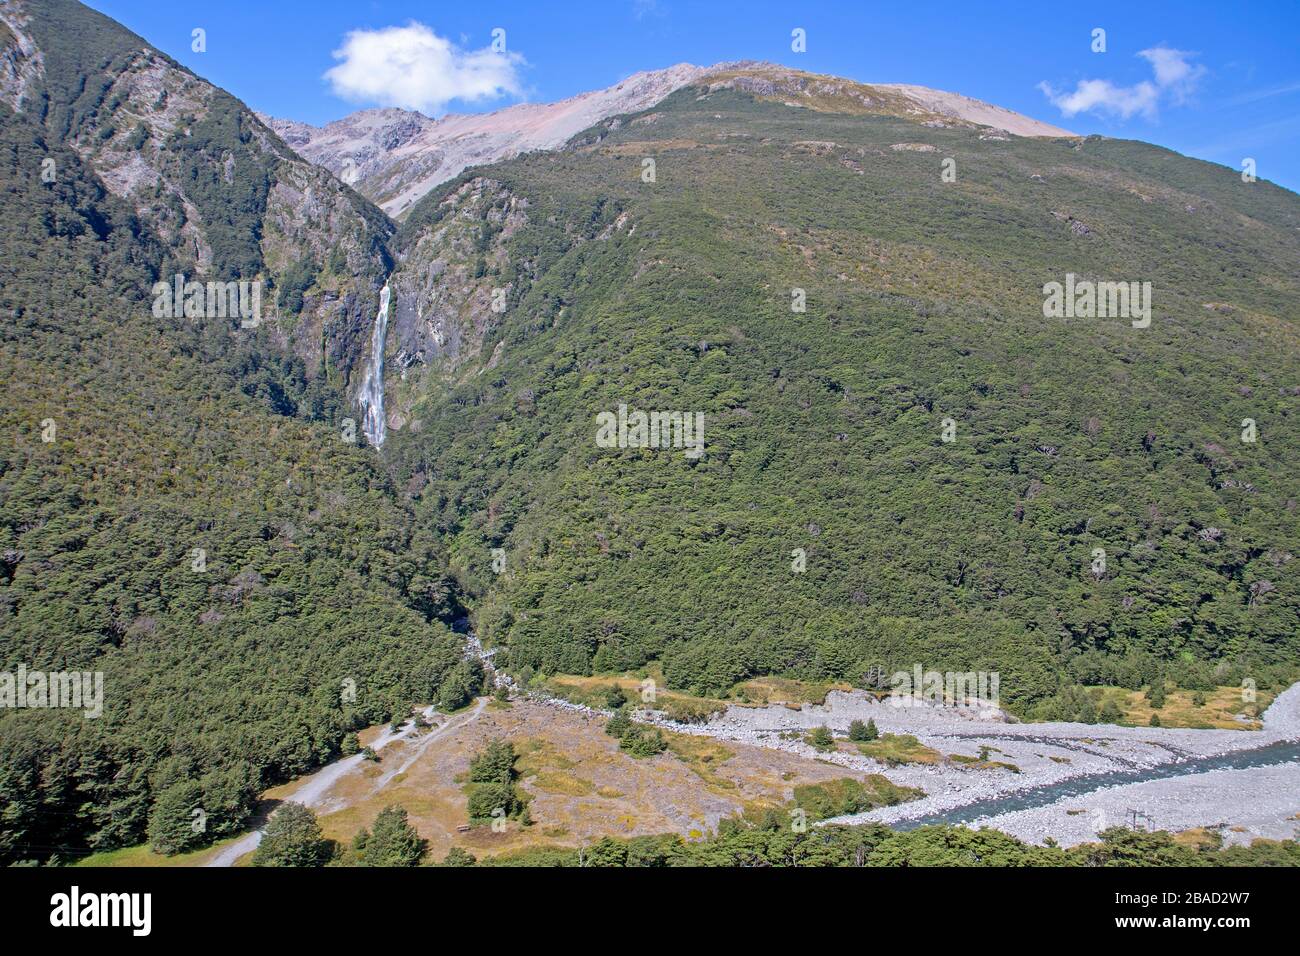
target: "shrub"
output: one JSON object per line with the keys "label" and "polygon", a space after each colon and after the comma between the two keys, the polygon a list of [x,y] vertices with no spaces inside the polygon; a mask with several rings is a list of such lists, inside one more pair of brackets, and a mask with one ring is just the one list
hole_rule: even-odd
{"label": "shrub", "polygon": [[352,847],[356,864],[364,866],[391,867],[409,867],[417,865],[425,852],[427,844],[409,822],[406,810],[398,805],[389,805],[380,811],[371,830],[363,829],[355,835]]}
{"label": "shrub", "polygon": [[667,742],[661,731],[657,728],[647,728],[642,725],[635,724],[623,735],[620,741],[620,748],[634,757],[643,758],[657,755],[667,749]]}
{"label": "shrub", "polygon": [[323,838],[316,816],[310,809],[298,803],[286,802],[272,816],[252,860],[254,866],[299,867],[321,866],[329,860],[332,850],[331,843]]}
{"label": "shrub", "polygon": [[620,739],[624,737],[633,727],[633,723],[628,713],[624,710],[619,710],[607,720],[605,727],[605,732],[610,735]]}
{"label": "shrub", "polygon": [[814,729],[808,736],[808,743],[819,750],[828,750],[834,748],[834,738],[832,733],[828,727],[824,725]]}
{"label": "shrub", "polygon": [[501,809],[507,817],[517,814],[522,806],[514,787],[508,783],[483,783],[474,786],[470,793],[467,805],[467,811],[472,821],[481,823],[492,819],[494,810]]}
{"label": "shrub", "polygon": [[1156,681],[1150,685],[1146,693],[1146,697],[1153,709],[1157,710],[1162,709],[1166,702],[1166,693],[1163,681]]}
{"label": "shrub", "polygon": [[442,861],[440,865],[446,867],[466,867],[473,866],[477,863],[477,859],[471,854],[458,846],[453,846],[448,852]]}
{"label": "shrub", "polygon": [[627,698],[626,694],[621,686],[616,683],[608,688],[605,694],[605,703],[608,708],[614,710],[618,710],[624,706],[627,702]]}

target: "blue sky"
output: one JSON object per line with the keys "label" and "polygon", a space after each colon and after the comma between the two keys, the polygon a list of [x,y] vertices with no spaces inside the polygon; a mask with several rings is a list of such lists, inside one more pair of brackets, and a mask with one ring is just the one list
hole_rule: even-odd
{"label": "blue sky", "polygon": [[[414,0],[272,0],[91,0],[90,5],[115,18],[187,66],[265,113],[320,124],[367,105],[417,105],[430,114],[491,110],[523,99],[546,102],[615,83],[630,73],[685,62],[705,64],[734,59],[762,59],[863,81],[912,83],[964,93],[1078,132],[1141,139],[1239,169],[1246,156],[1255,159],[1259,176],[1300,192],[1300,4],[1296,0],[1243,4],[1198,2],[1050,3],[926,3],[621,0],[418,2]],[[791,30],[806,30],[806,53],[791,51]],[[192,51],[191,30],[206,30],[207,51]],[[1094,28],[1105,29],[1105,52],[1092,52]],[[492,49],[494,28],[504,30],[504,51]],[[393,63],[404,52],[416,61],[409,69]]]}

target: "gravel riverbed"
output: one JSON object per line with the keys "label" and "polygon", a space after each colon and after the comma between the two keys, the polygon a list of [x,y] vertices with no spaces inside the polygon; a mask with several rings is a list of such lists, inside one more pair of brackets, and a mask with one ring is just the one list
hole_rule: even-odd
{"label": "gravel riverbed", "polygon": [[[1262,718],[1263,730],[1200,730],[1063,723],[1011,723],[927,705],[899,707],[860,692],[831,692],[822,705],[749,707],[731,706],[704,724],[680,724],[648,711],[642,718],[678,732],[744,742],[834,763],[859,773],[880,773],[899,784],[923,789],[927,795],[921,800],[829,821],[899,823],[972,806],[1025,791],[1099,775],[1143,771],[1300,739],[1300,682],[1278,696]],[[1181,829],[1219,823],[1246,828],[1229,834],[1291,836],[1300,807],[1300,765],[1290,761],[1279,768],[1223,769],[1111,787],[1100,777],[1097,789],[1042,806],[979,819],[971,825],[990,825],[1038,843],[1050,836],[1067,845],[1095,837],[1095,830],[1124,822],[1130,809],[1141,808],[1149,828]],[[881,733],[909,734],[943,754],[976,755],[982,745],[995,749],[990,759],[1013,765],[1021,771],[974,769],[957,764],[887,766],[852,752],[821,753],[793,736],[824,724],[842,737],[853,719],[874,720]]]}
{"label": "gravel riverbed", "polygon": [[1148,829],[1181,830],[1197,827],[1218,828],[1226,844],[1243,843],[1262,837],[1273,839],[1295,838],[1300,830],[1300,763],[1291,762],[1242,770],[1226,769],[1100,789],[1077,797],[1064,798],[1047,806],[979,818],[971,826],[988,826],[1040,844],[1049,836],[1063,846],[1096,840],[1098,832],[1114,825],[1132,826],[1134,809],[1146,816],[1136,822]]}

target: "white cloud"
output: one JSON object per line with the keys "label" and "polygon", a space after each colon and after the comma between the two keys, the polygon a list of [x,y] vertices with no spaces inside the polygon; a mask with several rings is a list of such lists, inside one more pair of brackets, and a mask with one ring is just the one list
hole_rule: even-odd
{"label": "white cloud", "polygon": [[1151,64],[1155,79],[1142,81],[1131,86],[1119,86],[1105,79],[1087,79],[1079,81],[1073,91],[1058,91],[1046,82],[1039,83],[1039,88],[1068,118],[1084,111],[1113,115],[1125,119],[1140,114],[1149,119],[1156,118],[1161,100],[1167,99],[1179,105],[1191,94],[1206,71],[1204,66],[1189,62],[1195,54],[1162,46],[1157,46],[1137,53]]}
{"label": "white cloud", "polygon": [[1206,71],[1205,66],[1190,63],[1189,59],[1197,54],[1159,46],[1141,51],[1138,55],[1148,60],[1154,69],[1156,85],[1168,93],[1176,103],[1180,103],[1193,92],[1197,84]]}
{"label": "white cloud", "polygon": [[1073,92],[1057,93],[1047,82],[1040,83],[1039,87],[1054,105],[1058,107],[1066,117],[1070,117],[1082,112],[1093,111],[1118,115],[1126,119],[1138,113],[1153,118],[1156,114],[1159,91],[1153,83],[1144,81],[1131,87],[1119,87],[1107,80],[1080,80]]}
{"label": "white cloud", "polygon": [[350,31],[333,55],[340,62],[324,74],[335,94],[349,100],[406,108],[437,115],[453,100],[472,102],[522,95],[518,69],[526,61],[519,54],[491,49],[465,50],[423,24],[413,21],[402,27]]}

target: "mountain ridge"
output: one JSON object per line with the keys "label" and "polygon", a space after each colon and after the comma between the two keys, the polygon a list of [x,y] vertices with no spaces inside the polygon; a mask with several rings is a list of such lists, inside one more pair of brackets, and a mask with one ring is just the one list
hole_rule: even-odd
{"label": "mountain ridge", "polygon": [[[402,701],[430,698],[462,658],[462,642],[442,624],[450,594],[436,555],[420,544],[378,458],[347,430],[349,367],[372,325],[371,287],[387,274],[388,217],[330,175],[296,156],[239,101],[198,77],[107,17],[69,0],[6,1],[0,8],[0,367],[7,397],[0,419],[0,672],[90,670],[103,675],[102,711],[93,720],[65,708],[0,707],[0,862],[48,861],[151,838],[168,852],[243,829],[264,787],[330,760],[355,730],[410,710]],[[197,283],[264,283],[266,313],[253,329],[225,309],[158,309],[155,295],[181,274]],[[201,804],[212,814],[206,832],[190,829],[190,809]]]}
{"label": "mountain ridge", "polygon": [[[1143,143],[1102,138],[1008,136],[898,93],[742,66],[579,130],[566,144],[463,170],[416,200],[398,228],[366,198],[300,157],[243,105],[103,17],[67,0],[0,5],[0,210],[0,370],[15,396],[0,412],[0,619],[11,661],[106,672],[102,720],[54,709],[0,712],[0,862],[48,859],[150,838],[167,853],[241,829],[263,788],[339,755],[363,725],[407,717],[414,701],[452,711],[484,689],[483,672],[449,624],[469,618],[499,667],[526,686],[557,674],[634,673],[678,689],[737,701],[753,675],[866,684],[871,674],[913,667],[999,673],[1006,708],[1045,719],[1098,721],[1087,687],[1277,687],[1294,679],[1300,652],[1299,469],[1300,465],[1300,196]],[[158,316],[148,306],[153,283],[179,269],[210,279],[262,278],[285,309],[251,335],[232,316]],[[1152,322],[1048,315],[1045,285],[1075,277],[1152,284]],[[703,455],[661,446],[608,447],[596,423],[622,408],[704,416]],[[347,437],[358,360],[383,368],[388,437],[379,451]],[[380,287],[390,290],[387,335],[373,335]],[[194,806],[212,811],[205,835],[189,829]]]}
{"label": "mountain ridge", "polygon": [[511,158],[530,149],[557,149],[578,132],[615,115],[640,112],[685,86],[700,84],[710,89],[733,88],[818,110],[832,103],[838,110],[903,116],[924,123],[973,124],[1019,136],[1074,136],[1068,131],[963,95],[912,85],[866,83],[793,69],[761,61],[725,61],[706,67],[680,63],[663,69],[638,72],[610,87],[586,92],[552,103],[520,103],[487,113],[447,115],[437,120],[415,111],[389,107],[360,110],[319,127],[292,120],[258,115],[303,157],[324,167],[359,189],[393,217],[401,219],[428,190],[455,177],[466,168]]}
{"label": "mountain ridge", "polygon": [[[1001,670],[1004,696],[1017,711],[1075,719],[1078,683],[1145,686],[1165,671],[1201,683],[1247,659],[1262,673],[1295,655],[1297,507],[1285,477],[1294,445],[1297,262],[1300,204],[1295,194],[1147,144],[1099,137],[1001,137],[974,123],[917,124],[915,116],[790,109],[781,90],[748,90],[723,80],[711,91],[684,87],[641,113],[609,118],[567,146],[468,170],[424,197],[399,228],[388,351],[388,458],[421,523],[439,527],[483,639],[503,648],[497,662],[520,674],[619,672],[660,665],[669,686],[709,694],[758,674],[857,681],[873,661],[891,671],[925,659],[956,670]],[[1155,288],[1154,322],[1047,319],[1044,286],[1068,277],[1146,281]],[[620,408],[699,411],[708,423],[702,457],[654,448],[603,449],[595,439],[596,415]],[[1240,421],[1269,419],[1267,444],[1238,441]],[[494,549],[509,555],[503,574],[487,571]]]}

